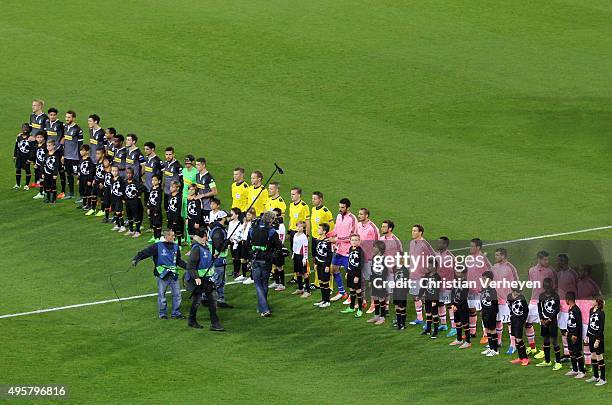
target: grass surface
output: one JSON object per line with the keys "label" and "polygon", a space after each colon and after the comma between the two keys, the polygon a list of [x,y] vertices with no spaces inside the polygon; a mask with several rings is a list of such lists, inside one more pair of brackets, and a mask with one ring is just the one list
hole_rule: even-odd
{"label": "grass surface", "polygon": [[[464,4],[451,1],[424,2],[374,1],[113,1],[83,3],[71,0],[36,3],[4,0],[0,23],[4,57],[0,60],[2,104],[0,167],[5,174],[0,185],[6,191],[13,185],[11,153],[20,122],[27,121],[31,99],[40,97],[61,110],[75,109],[84,128],[87,114],[98,112],[104,125],[139,134],[141,141],[153,140],[161,147],[171,144],[182,154],[204,155],[227,203],[232,168],[239,165],[269,173],[275,160],[286,169],[281,181],[285,198],[291,185],[325,192],[328,207],[347,194],[356,206],[369,206],[376,221],[392,217],[400,236],[407,239],[412,223],[423,223],[430,239],[444,233],[454,239],[502,240],[611,225],[609,125],[612,111],[610,58],[612,5],[604,1],[537,1],[525,4],[479,1]],[[237,308],[220,312],[229,333],[220,335],[189,330],[180,323],[155,321],[155,298],[124,303],[124,313],[114,304],[1,320],[0,337],[4,345],[0,384],[68,384],[75,402],[184,402],[198,397],[217,402],[333,402],[349,400],[360,402],[533,401],[547,391],[557,402],[604,401],[607,392],[540,369],[511,367],[504,358],[482,360],[476,351],[452,352],[445,339],[426,343],[413,329],[402,333],[340,316],[337,306],[321,315],[308,304],[283,294],[271,294],[275,317],[263,321],[256,316],[253,288],[230,286],[227,296]],[[8,282],[0,302],[0,314],[112,298],[108,274],[126,268],[143,241],[128,240],[76,211],[70,201],[49,209],[30,199],[33,193],[5,191],[0,196],[2,274]],[[143,263],[133,272],[115,277],[121,297],[151,292],[155,285],[150,266]],[[579,239],[612,239],[610,230],[577,235]],[[529,255],[517,247],[513,253],[525,272]],[[598,247],[609,263],[609,242]]]}

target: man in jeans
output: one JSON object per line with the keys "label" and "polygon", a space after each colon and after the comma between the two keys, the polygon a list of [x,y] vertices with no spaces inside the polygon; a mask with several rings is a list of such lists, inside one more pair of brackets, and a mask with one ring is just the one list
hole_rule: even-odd
{"label": "man in jeans", "polygon": [[180,258],[180,250],[178,246],[174,241],[175,237],[173,230],[169,229],[164,232],[164,240],[156,243],[137,253],[132,262],[132,266],[136,267],[137,263],[142,260],[151,257],[154,263],[154,269],[153,273],[157,279],[158,293],[158,306],[160,319],[168,319],[167,314],[167,304],[165,295],[168,285],[171,289],[172,295],[172,311],[171,315],[172,319],[186,319],[180,312],[181,298],[181,294],[177,266],[186,269],[186,263]]}
{"label": "man in jeans", "polygon": [[274,211],[266,211],[258,222],[251,227],[248,238],[248,243],[253,253],[252,275],[256,291],[258,302],[258,311],[262,317],[267,317],[271,315],[267,300],[268,288],[268,283],[271,271],[272,263],[275,251],[282,249],[282,245],[278,236],[278,234],[272,226],[275,216]]}

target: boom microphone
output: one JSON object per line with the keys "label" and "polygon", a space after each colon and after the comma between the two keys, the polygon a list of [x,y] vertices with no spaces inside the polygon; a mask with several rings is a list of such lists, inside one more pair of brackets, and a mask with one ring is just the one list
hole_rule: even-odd
{"label": "boom microphone", "polygon": [[278,165],[277,163],[274,163],[275,167],[277,170],[281,175],[284,174],[284,170],[279,166]]}

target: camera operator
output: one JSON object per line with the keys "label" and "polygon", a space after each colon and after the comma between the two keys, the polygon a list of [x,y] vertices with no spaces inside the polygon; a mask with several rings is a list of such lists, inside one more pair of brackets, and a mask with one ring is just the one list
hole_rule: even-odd
{"label": "camera operator", "polygon": [[198,230],[192,239],[192,244],[187,265],[187,271],[185,275],[185,285],[187,290],[191,292],[192,302],[188,319],[188,326],[199,329],[203,328],[197,321],[196,317],[198,308],[202,300],[202,293],[207,294],[208,298],[207,302],[211,320],[210,330],[215,331],[225,331],[219,321],[217,314],[217,294],[214,277],[215,273],[214,264],[214,257],[207,245],[207,233],[203,230]]}
{"label": "camera operator", "polygon": [[256,223],[254,223],[250,230],[247,242],[253,253],[252,276],[254,281],[258,302],[258,311],[262,317],[267,317],[271,315],[267,300],[268,288],[268,282],[270,275],[273,260],[276,252],[282,249],[282,244],[276,231],[272,225],[275,219],[276,215],[273,211],[266,211]]}

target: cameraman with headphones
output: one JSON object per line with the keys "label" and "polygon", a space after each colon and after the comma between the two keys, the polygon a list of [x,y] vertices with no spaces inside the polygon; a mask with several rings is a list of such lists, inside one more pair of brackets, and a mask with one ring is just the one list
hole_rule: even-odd
{"label": "cameraman with headphones", "polygon": [[247,242],[253,254],[252,273],[258,300],[258,311],[262,317],[269,317],[271,314],[267,301],[268,285],[273,260],[276,252],[282,249],[282,244],[276,231],[273,226],[276,215],[273,211],[266,211],[256,223],[250,229]]}

